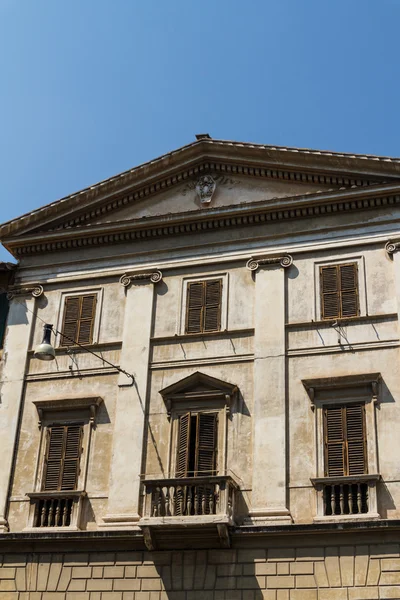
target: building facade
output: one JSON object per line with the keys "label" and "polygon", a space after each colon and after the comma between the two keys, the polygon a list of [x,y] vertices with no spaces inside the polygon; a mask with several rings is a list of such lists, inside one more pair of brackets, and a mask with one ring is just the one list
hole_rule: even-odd
{"label": "building facade", "polygon": [[[304,600],[400,598],[400,436],[399,321],[400,299],[400,159],[332,153],[219,141],[200,134],[194,143],[0,226],[0,239],[19,262],[8,290],[9,310],[1,366],[0,556],[0,599],[139,600],[249,600]],[[39,360],[34,351],[41,342],[45,324],[55,353],[55,360]]]}

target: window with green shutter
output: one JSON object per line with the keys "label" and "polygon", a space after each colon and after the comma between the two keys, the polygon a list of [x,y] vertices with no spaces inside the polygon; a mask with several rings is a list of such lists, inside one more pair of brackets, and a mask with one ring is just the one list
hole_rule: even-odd
{"label": "window with green shutter", "polygon": [[188,283],[187,289],[186,322],[185,333],[198,333],[219,331],[221,327],[221,313],[222,291],[222,279],[215,279]]}
{"label": "window with green shutter", "polygon": [[362,402],[356,404],[352,404],[329,406],[324,407],[324,432],[325,476],[329,477],[358,475],[367,473],[366,433],[365,422],[365,406]]}
{"label": "window with green shutter", "polygon": [[213,475],[217,474],[218,427],[218,413],[192,413],[188,412],[179,417],[177,445],[176,472],[176,477],[185,477]]}
{"label": "window with green shutter", "polygon": [[357,263],[350,263],[327,266],[320,266],[320,283],[321,315],[322,319],[329,319],[353,317],[359,315],[359,296],[358,273]]}
{"label": "window with green shutter", "polygon": [[89,295],[71,296],[65,298],[65,303],[62,329],[61,346],[73,346],[76,342],[83,345],[92,343],[97,296],[96,294],[87,294]]}

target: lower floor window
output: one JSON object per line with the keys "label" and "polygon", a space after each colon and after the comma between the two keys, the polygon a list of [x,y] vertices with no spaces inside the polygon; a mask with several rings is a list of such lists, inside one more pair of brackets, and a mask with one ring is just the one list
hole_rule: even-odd
{"label": "lower floor window", "polygon": [[324,435],[325,457],[325,475],[329,477],[336,476],[345,476],[363,474],[367,473],[366,446],[365,423],[365,407],[364,403],[351,404],[331,406],[324,407]]}
{"label": "lower floor window", "polygon": [[176,466],[176,477],[189,477],[203,475],[215,475],[217,471],[218,424],[218,414],[202,412],[198,413],[192,413],[188,412],[179,417]]}

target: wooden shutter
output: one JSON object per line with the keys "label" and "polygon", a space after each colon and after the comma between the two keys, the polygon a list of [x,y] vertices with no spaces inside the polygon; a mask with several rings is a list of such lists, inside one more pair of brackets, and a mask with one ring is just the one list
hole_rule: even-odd
{"label": "wooden shutter", "polygon": [[320,267],[320,274],[321,311],[323,319],[329,319],[339,317],[340,314],[339,309],[339,292],[337,268],[335,265],[331,267]]}
{"label": "wooden shutter", "polygon": [[218,331],[220,330],[221,314],[222,286],[222,279],[206,281],[188,283],[187,294],[186,332],[187,333],[196,333]]}
{"label": "wooden shutter", "polygon": [[325,475],[330,477],[363,474],[367,472],[366,449],[365,420],[365,404],[350,404],[343,406],[339,406],[325,407],[324,412],[325,463]]}
{"label": "wooden shutter", "polygon": [[43,489],[46,491],[55,491],[59,490],[60,476],[62,466],[64,437],[64,426],[54,426],[47,428],[47,448],[45,462],[45,467],[44,484]]}
{"label": "wooden shutter", "polygon": [[97,297],[93,294],[94,295],[81,296],[81,308],[79,322],[79,333],[77,341],[81,344],[89,344],[92,342],[94,319],[95,313],[96,301]]}
{"label": "wooden shutter", "polygon": [[359,313],[358,288],[358,271],[356,262],[351,264],[341,265],[339,266],[340,274],[341,304],[341,317],[348,317],[357,316]]}
{"label": "wooden shutter", "polygon": [[186,477],[188,473],[189,455],[190,432],[191,418],[190,412],[179,417],[177,449],[176,472],[176,477]]}
{"label": "wooden shutter", "polygon": [[197,419],[196,446],[195,471],[195,475],[214,475],[216,471],[217,447],[218,438],[217,433],[218,422],[216,413],[199,413]]}
{"label": "wooden shutter", "polygon": [[203,332],[220,331],[221,310],[222,288],[222,281],[220,278],[219,280],[207,281],[204,282],[205,286],[205,302],[204,311]]}
{"label": "wooden shutter", "polygon": [[187,293],[187,303],[186,326],[186,333],[198,333],[202,331],[203,312],[204,300],[204,282],[194,282],[188,284]]}
{"label": "wooden shutter", "polygon": [[64,459],[61,478],[61,490],[71,490],[76,489],[77,479],[78,479],[81,450],[82,426],[78,425],[71,425],[66,427],[64,433],[64,440],[65,446]]}
{"label": "wooden shutter", "polygon": [[347,443],[348,465],[348,475],[362,474],[367,472],[366,468],[367,464],[366,457],[365,415],[365,405],[361,404],[356,404],[346,406],[346,425]]}
{"label": "wooden shutter", "polygon": [[349,264],[320,267],[320,284],[321,306],[321,313],[322,319],[328,319],[358,316],[359,312],[358,285],[358,269],[356,263],[349,263]]}
{"label": "wooden shutter", "polygon": [[341,476],[345,475],[345,442],[343,422],[343,412],[342,407],[327,407],[324,409],[325,463],[325,475],[330,477],[337,476]]}
{"label": "wooden shutter", "polygon": [[66,297],[62,332],[66,337],[62,337],[61,344],[65,346],[73,346],[75,342],[82,344],[88,344],[92,343],[94,322],[97,296],[95,294]]}
{"label": "wooden shutter", "polygon": [[79,468],[82,445],[83,425],[56,425],[51,427],[47,428],[47,443],[43,484],[43,491],[55,491],[72,490],[76,489],[77,481],[79,473]]}
{"label": "wooden shutter", "polygon": [[65,346],[69,346],[74,345],[74,341],[77,340],[78,335],[78,331],[80,308],[80,296],[75,296],[73,297],[66,297],[65,300],[64,316],[63,323],[62,332],[66,337],[62,337],[61,341],[61,345]]}

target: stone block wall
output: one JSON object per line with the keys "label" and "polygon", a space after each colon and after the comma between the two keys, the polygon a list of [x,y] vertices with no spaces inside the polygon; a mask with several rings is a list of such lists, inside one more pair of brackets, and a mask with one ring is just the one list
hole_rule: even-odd
{"label": "stone block wall", "polygon": [[399,544],[389,544],[301,547],[296,548],[278,547],[223,550],[169,551],[151,553],[138,551],[102,552],[7,553],[3,555],[0,570],[0,600],[260,600],[363,600],[400,598],[400,563]]}

